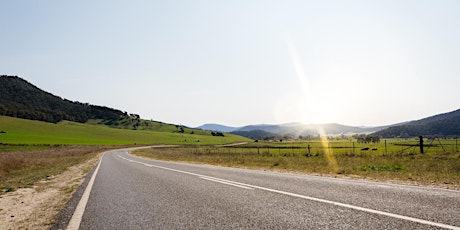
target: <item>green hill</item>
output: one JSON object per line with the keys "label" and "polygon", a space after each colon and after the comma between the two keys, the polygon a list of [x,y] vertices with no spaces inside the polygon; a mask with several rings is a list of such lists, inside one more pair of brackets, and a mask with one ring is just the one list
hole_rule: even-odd
{"label": "green hill", "polygon": [[15,76],[10,76],[2,75],[0,78],[0,115],[26,119],[57,123],[63,121],[70,121],[98,125],[103,125],[115,128],[175,132],[197,132],[204,134],[203,132],[160,122],[144,120],[140,118],[138,114],[131,114],[115,109],[67,100],[44,91],[38,88],[25,80]]}
{"label": "green hill", "polygon": [[197,133],[184,133],[164,131],[159,131],[137,130],[111,128],[106,126],[85,124],[67,121],[63,121],[58,123],[53,123],[16,118],[4,116],[0,116],[0,144],[54,144],[77,145],[125,145],[140,144],[144,145],[157,144],[223,144],[248,141],[248,139],[239,136],[228,134],[223,137],[215,137],[205,132],[203,134]]}

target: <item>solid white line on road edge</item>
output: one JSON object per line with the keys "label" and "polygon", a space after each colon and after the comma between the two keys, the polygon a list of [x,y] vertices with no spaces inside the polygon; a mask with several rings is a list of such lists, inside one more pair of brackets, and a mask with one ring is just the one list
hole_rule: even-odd
{"label": "solid white line on road edge", "polygon": [[233,186],[246,189],[252,190],[253,188],[245,186],[239,185],[235,183],[232,183],[221,180],[208,177],[199,177],[202,179],[211,181],[224,184]]}
{"label": "solid white line on road edge", "polygon": [[132,160],[119,155],[117,156],[123,159],[134,163],[138,163],[149,167],[153,167],[167,170],[186,174],[191,175],[197,176],[203,179],[208,178],[208,179],[217,180],[224,182],[230,183],[234,185],[238,185],[267,191],[275,193],[281,194],[313,201],[324,203],[346,208],[376,214],[390,217],[400,219],[433,226],[449,229],[460,230],[460,227],[439,223],[430,221],[407,216],[381,211],[376,210],[352,205],[333,201],[313,197],[277,190],[248,184],[227,180],[222,179],[208,176],[175,169],[154,165]]}
{"label": "solid white line on road edge", "polygon": [[79,229],[80,224],[88,201],[91,190],[93,185],[101,163],[102,161],[102,156],[85,190],[83,194],[69,223],[67,227],[67,230],[75,230]]}

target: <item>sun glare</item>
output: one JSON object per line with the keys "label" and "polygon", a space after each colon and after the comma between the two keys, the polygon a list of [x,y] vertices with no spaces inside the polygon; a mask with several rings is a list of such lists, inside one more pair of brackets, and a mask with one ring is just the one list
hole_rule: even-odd
{"label": "sun glare", "polygon": [[281,123],[288,121],[296,121],[308,124],[321,124],[330,122],[334,120],[335,113],[334,100],[333,96],[327,91],[323,91],[313,87],[310,82],[303,67],[301,60],[295,48],[291,42],[287,41],[287,46],[295,72],[295,76],[298,84],[298,91],[294,92],[289,92],[279,99],[275,107],[275,117],[278,122]]}
{"label": "sun glare", "polygon": [[[291,42],[287,41],[288,48],[295,71],[296,77],[300,86],[300,94],[298,99],[288,104],[290,108],[287,112],[289,113],[293,110],[298,112],[300,116],[300,121],[307,124],[310,123],[327,123],[334,115],[334,105],[329,95],[325,92],[321,92],[313,91],[311,85],[303,67],[301,60],[295,48]],[[335,157],[329,145],[329,142],[323,127],[318,127],[318,132],[321,138],[321,142],[325,153],[325,156],[332,171],[338,172],[338,165]]]}

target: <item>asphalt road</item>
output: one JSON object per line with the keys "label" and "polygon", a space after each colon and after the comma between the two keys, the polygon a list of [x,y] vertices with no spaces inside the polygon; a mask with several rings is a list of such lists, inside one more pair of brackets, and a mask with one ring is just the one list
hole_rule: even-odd
{"label": "asphalt road", "polygon": [[79,225],[79,229],[444,229],[460,229],[460,192],[456,191],[350,180],[272,172],[159,161],[140,158],[128,154],[127,150],[115,150],[105,154],[95,175],[94,184],[92,188]]}

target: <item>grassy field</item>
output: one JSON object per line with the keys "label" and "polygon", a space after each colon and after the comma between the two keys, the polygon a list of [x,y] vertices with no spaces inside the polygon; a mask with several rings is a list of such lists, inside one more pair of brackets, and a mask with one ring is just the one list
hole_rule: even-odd
{"label": "grassy field", "polygon": [[221,144],[250,141],[248,139],[238,136],[229,134],[224,137],[213,137],[208,132],[196,130],[192,135],[192,130],[186,129],[184,133],[175,132],[176,127],[164,124],[160,131],[120,129],[97,125],[84,124],[65,121],[56,124],[38,121],[27,120],[9,117],[0,116],[0,143],[7,144],[24,144],[35,145],[39,144],[54,145],[133,145],[170,144],[190,144],[194,145],[209,144]]}
{"label": "grassy field", "polygon": [[[228,147],[202,146],[198,147],[154,148],[135,151],[137,155],[156,159],[204,163],[225,166],[271,170],[292,171],[324,175],[357,177],[362,178],[388,181],[397,180],[406,183],[412,183],[460,189],[460,152],[451,151],[456,140],[441,140],[446,151],[439,147],[431,147],[426,154],[420,154],[418,148],[395,145],[401,143],[405,144],[414,142],[416,139],[392,139],[386,141],[387,148],[385,152],[385,141],[371,146],[364,144],[358,144],[351,141],[337,140],[331,140],[326,143],[318,141],[290,142],[266,142],[252,143],[242,146]],[[370,146],[369,150],[360,150]]]}

